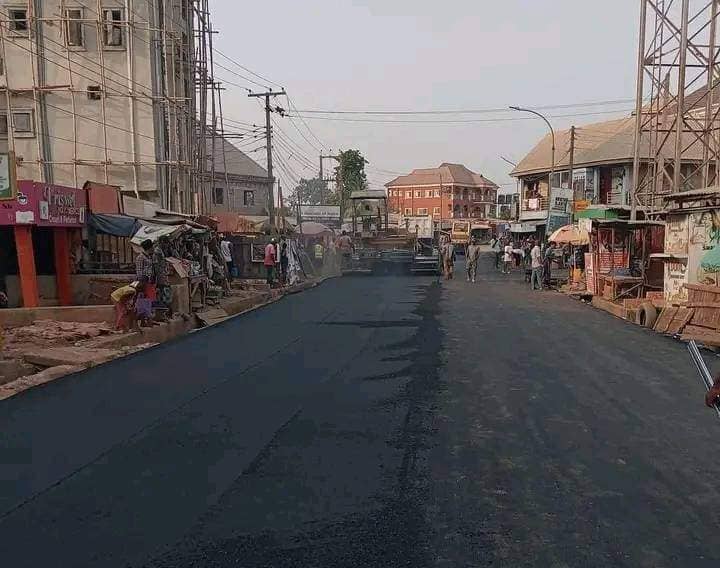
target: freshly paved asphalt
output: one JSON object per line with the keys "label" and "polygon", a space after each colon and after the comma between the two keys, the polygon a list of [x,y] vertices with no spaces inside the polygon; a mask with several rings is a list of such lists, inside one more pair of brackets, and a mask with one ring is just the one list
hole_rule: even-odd
{"label": "freshly paved asphalt", "polygon": [[271,567],[580,566],[717,566],[720,558],[717,534],[720,521],[720,453],[716,451],[720,422],[702,404],[703,393],[683,346],[555,293],[531,292],[519,276],[498,274],[485,264],[475,286],[459,278],[446,284],[429,277],[342,278],[191,336],[0,402],[0,561],[5,566]]}

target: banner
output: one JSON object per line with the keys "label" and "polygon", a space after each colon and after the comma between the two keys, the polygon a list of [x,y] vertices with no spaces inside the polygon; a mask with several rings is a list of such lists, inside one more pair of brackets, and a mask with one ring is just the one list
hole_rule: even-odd
{"label": "banner", "polygon": [[300,205],[300,213],[302,221],[307,221],[320,223],[337,229],[340,225],[340,206],[326,205]]}

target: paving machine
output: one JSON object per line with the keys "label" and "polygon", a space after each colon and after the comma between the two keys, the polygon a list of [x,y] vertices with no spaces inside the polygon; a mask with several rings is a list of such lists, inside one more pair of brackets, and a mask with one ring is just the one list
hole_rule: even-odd
{"label": "paving machine", "polygon": [[352,210],[352,231],[354,250],[351,257],[342,268],[343,273],[389,274],[398,273],[437,274],[439,270],[439,251],[432,238],[425,238],[411,227],[390,227],[388,221],[387,197],[383,190],[365,190],[352,192],[350,199]]}

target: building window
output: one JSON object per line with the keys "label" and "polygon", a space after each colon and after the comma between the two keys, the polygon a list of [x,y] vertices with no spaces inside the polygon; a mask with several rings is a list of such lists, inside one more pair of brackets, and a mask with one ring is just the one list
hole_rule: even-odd
{"label": "building window", "polygon": [[405,208],[404,210],[404,214],[407,216],[412,215],[412,209],[410,208]]}
{"label": "building window", "polygon": [[245,190],[243,196],[243,202],[244,206],[254,206],[255,202],[254,195],[254,191],[249,191]]}
{"label": "building window", "polygon": [[27,15],[27,8],[19,7],[12,7],[8,9],[9,23],[9,28],[12,33],[16,35],[27,35],[29,30],[29,23]]}
{"label": "building window", "polygon": [[417,211],[417,215],[421,216],[425,216],[428,215],[428,209],[426,208],[418,208]]}
{"label": "building window", "polygon": [[406,194],[406,198],[412,198],[412,191],[407,191]]}
{"label": "building window", "polygon": [[425,193],[425,197],[428,198],[432,197],[432,191],[430,190],[426,190]]}
{"label": "building window", "polygon": [[101,86],[97,85],[89,85],[87,88],[87,96],[89,100],[102,100],[102,90]]}
{"label": "building window", "polygon": [[439,207],[434,207],[433,210],[433,215],[435,216],[439,216],[441,212],[441,208]]}
{"label": "building window", "polygon": [[65,9],[65,33],[66,45],[69,47],[84,47],[83,26],[83,12],[81,8]]}
{"label": "building window", "polygon": [[[33,110],[17,110],[12,112],[12,126],[14,135],[20,137],[34,137],[34,129]],[[5,112],[0,115],[0,138],[7,138],[9,125],[7,115]]]}
{"label": "building window", "polygon": [[437,189],[433,191],[433,196],[437,198],[440,197],[440,191],[441,190]]}
{"label": "building window", "polygon": [[214,187],[213,190],[213,202],[218,205],[222,205],[224,202],[224,188],[220,187]]}
{"label": "building window", "polygon": [[103,9],[103,44],[105,47],[120,48],[124,48],[123,19],[123,10],[119,8]]}
{"label": "building window", "polygon": [[415,197],[417,198],[421,198],[422,196],[422,191],[420,190],[416,190],[415,193]]}

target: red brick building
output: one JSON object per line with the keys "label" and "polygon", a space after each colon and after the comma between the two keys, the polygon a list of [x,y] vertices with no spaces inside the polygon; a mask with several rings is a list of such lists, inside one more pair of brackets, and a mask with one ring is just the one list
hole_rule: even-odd
{"label": "red brick building", "polygon": [[496,199],[498,187],[495,183],[459,164],[443,163],[438,168],[416,169],[409,174],[399,177],[386,184],[388,191],[388,204],[390,211],[404,215],[431,215],[435,220],[455,218],[487,219],[496,217]]}

